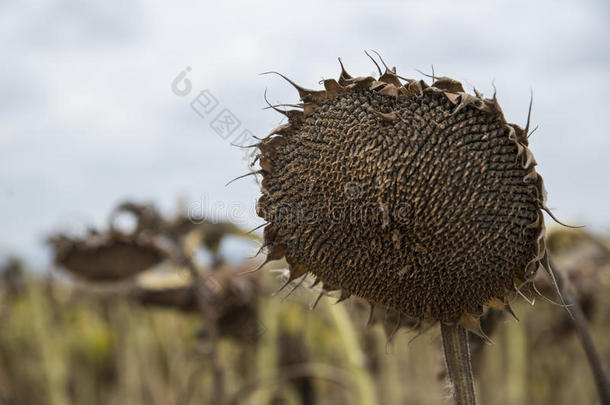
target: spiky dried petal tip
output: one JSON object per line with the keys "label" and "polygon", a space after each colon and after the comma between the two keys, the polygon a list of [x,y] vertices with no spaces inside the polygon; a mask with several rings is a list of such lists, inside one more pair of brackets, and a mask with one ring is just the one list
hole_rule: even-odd
{"label": "spiky dried petal tip", "polygon": [[542,212],[546,196],[541,176],[535,170],[536,162],[528,147],[527,130],[506,121],[496,99],[466,93],[458,81],[445,77],[436,77],[430,86],[422,80],[404,79],[388,68],[378,77],[351,77],[342,66],[339,80],[324,79],[324,90],[308,90],[293,83],[300,95],[302,109],[282,111],[289,120],[258,143],[262,180],[262,194],[257,204],[257,213],[269,223],[264,229],[264,244],[268,250],[268,260],[287,259],[293,278],[311,272],[327,290],[341,290],[343,296],[352,294],[399,312],[404,317],[418,321],[460,322],[464,327],[479,333],[478,320],[484,306],[507,309],[508,301],[545,263],[545,231]]}

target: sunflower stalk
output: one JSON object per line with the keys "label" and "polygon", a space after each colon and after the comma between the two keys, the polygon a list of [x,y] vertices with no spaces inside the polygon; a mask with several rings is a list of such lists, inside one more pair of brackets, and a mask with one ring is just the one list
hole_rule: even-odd
{"label": "sunflower stalk", "polygon": [[556,270],[555,265],[549,257],[549,270],[553,276],[568,308],[572,316],[570,318],[580,340],[590,366],[596,386],[601,404],[606,405],[610,405],[610,378],[594,342],[589,329],[586,318],[579,303],[574,297],[562,273]]}
{"label": "sunflower stalk", "polygon": [[441,332],[446,365],[448,374],[452,386],[454,405],[476,405],[473,377],[471,366],[471,361],[467,330],[459,324],[451,324],[441,323]]}
{"label": "sunflower stalk", "polygon": [[214,307],[214,294],[201,276],[197,264],[194,262],[192,248],[186,241],[180,260],[188,269],[192,278],[192,285],[195,292],[195,296],[200,314],[205,323],[208,334],[208,338],[210,345],[207,355],[211,367],[213,383],[212,396],[212,402],[218,405],[222,405],[226,404],[227,398],[225,390],[225,374],[220,357],[220,333],[218,327],[218,317]]}

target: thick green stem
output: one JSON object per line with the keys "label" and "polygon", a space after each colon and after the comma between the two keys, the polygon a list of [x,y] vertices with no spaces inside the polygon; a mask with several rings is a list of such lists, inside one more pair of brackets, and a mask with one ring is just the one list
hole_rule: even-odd
{"label": "thick green stem", "polygon": [[472,374],[470,353],[468,341],[468,331],[458,324],[449,324],[441,323],[441,331],[447,371],[452,385],[453,395],[455,405],[476,405],[473,377]]}

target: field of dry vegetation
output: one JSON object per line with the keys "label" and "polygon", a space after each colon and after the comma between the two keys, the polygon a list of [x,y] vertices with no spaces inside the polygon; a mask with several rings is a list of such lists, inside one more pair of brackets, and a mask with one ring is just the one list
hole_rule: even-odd
{"label": "field of dry vegetation", "polygon": [[[309,308],[320,292],[307,281],[296,280],[276,295],[272,294],[285,282],[282,262],[271,263],[256,273],[239,274],[258,267],[260,258],[235,265],[217,256],[217,242],[227,233],[237,234],[236,228],[197,227],[180,233],[194,233],[183,246],[196,244],[212,251],[214,259],[208,268],[185,260],[167,260],[152,269],[121,279],[88,281],[82,274],[68,278],[58,270],[42,275],[20,265],[18,261],[8,262],[1,273],[0,292],[0,404],[215,404],[221,402],[227,404],[442,404],[448,400],[437,325],[419,336],[403,327],[387,342],[395,324],[382,313],[373,314],[376,323],[367,327],[368,306],[354,297],[335,306],[336,297],[323,297],[314,310]],[[479,400],[485,404],[595,404],[597,396],[586,357],[564,309],[538,297],[534,306],[517,296],[513,308],[520,322],[493,311],[486,315],[484,326],[494,344],[485,344],[477,337],[472,336],[473,364]],[[607,240],[579,231],[553,231],[549,243],[559,266],[565,271],[588,317],[593,337],[606,364],[610,363],[610,255]],[[557,298],[541,279],[539,290],[553,301]],[[167,220],[156,232],[170,232]]]}

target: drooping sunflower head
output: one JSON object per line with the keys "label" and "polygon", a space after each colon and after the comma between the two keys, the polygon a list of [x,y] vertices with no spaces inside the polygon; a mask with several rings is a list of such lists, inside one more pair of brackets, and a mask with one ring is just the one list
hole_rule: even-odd
{"label": "drooping sunflower head", "polygon": [[130,235],[114,232],[91,235],[84,239],[75,239],[61,234],[52,236],[48,241],[54,250],[55,264],[67,270],[74,275],[80,278],[91,281],[118,281],[130,278],[160,263],[169,257],[169,253],[152,238],[145,235]]}
{"label": "drooping sunflower head", "polygon": [[257,204],[257,214],[267,221],[263,236],[269,260],[286,259],[292,279],[311,273],[328,290],[341,290],[341,297],[357,295],[416,321],[460,322],[472,330],[478,331],[478,318],[485,305],[505,309],[513,293],[531,278],[545,260],[544,225],[545,193],[542,178],[535,170],[536,162],[528,148],[527,130],[506,121],[496,99],[466,93],[459,82],[445,77],[435,77],[429,86],[422,80],[404,79],[388,68],[378,77],[351,77],[342,66],[339,79],[324,80],[324,90],[309,90],[294,84],[300,95],[299,109],[282,111],[289,120],[257,144],[263,193]]}

